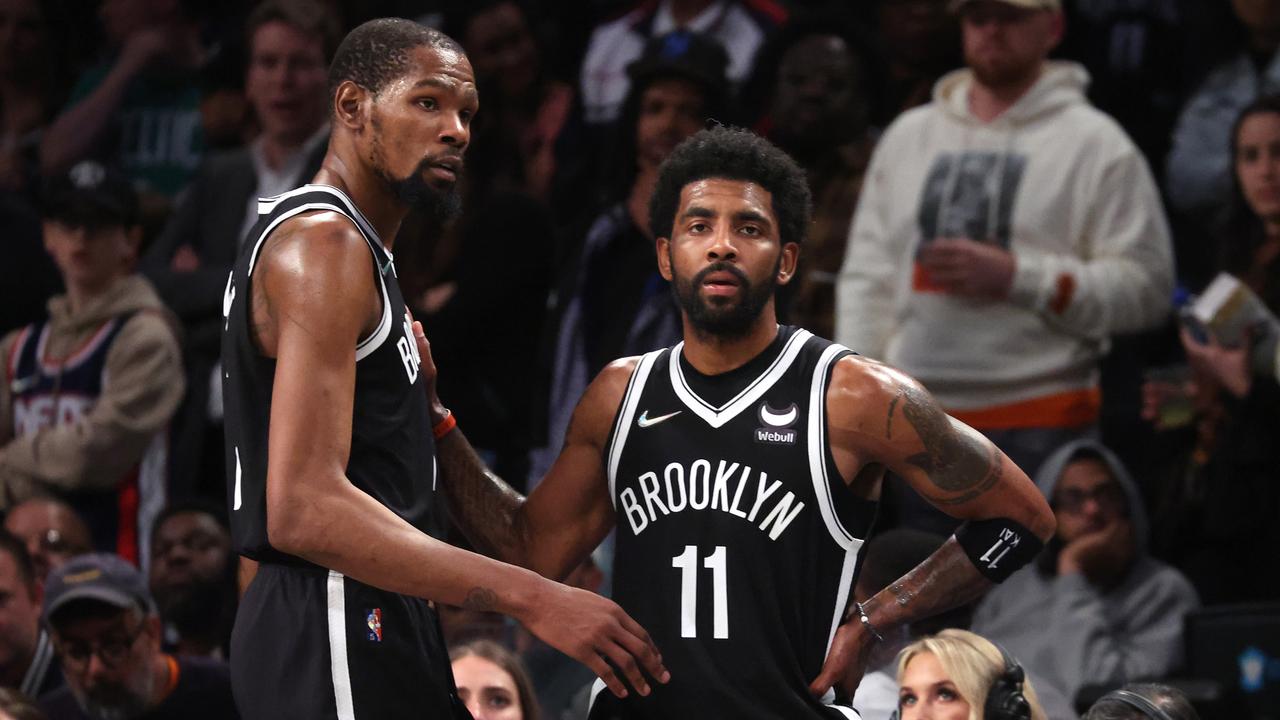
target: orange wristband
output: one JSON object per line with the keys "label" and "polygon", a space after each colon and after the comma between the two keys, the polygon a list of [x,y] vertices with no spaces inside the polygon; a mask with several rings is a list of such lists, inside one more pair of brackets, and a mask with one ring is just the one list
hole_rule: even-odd
{"label": "orange wristband", "polygon": [[436,440],[440,440],[457,427],[457,423],[456,418],[451,411],[447,416],[433,427],[433,435]]}

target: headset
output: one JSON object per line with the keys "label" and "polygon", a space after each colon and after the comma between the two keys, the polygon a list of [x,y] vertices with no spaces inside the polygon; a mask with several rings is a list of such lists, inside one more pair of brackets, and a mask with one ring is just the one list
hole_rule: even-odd
{"label": "headset", "polygon": [[1109,693],[1099,700],[1098,703],[1110,700],[1127,705],[1141,712],[1147,717],[1153,720],[1172,720],[1169,714],[1155,703],[1143,695],[1129,690],[1119,689]]}
{"label": "headset", "polygon": [[[983,711],[983,720],[1031,720],[1031,708],[1023,693],[1025,673],[1022,667],[1003,647],[996,643],[992,643],[1001,654],[1004,667],[1002,673],[994,681],[989,689]],[[890,720],[900,720],[900,707],[890,715]],[[1167,716],[1158,720],[1170,720]]]}

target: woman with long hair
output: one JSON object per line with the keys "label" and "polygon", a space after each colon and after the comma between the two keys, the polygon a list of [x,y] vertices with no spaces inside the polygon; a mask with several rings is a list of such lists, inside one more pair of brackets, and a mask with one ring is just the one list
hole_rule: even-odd
{"label": "woman with long hair", "polygon": [[899,720],[926,718],[933,720],[986,720],[991,708],[1000,708],[999,720],[1048,720],[1036,694],[1020,665],[994,644],[979,635],[964,630],[948,629],[908,645],[898,654]]}
{"label": "woman with long hair", "polygon": [[480,639],[461,644],[451,648],[450,657],[459,697],[476,720],[540,720],[540,713],[532,683],[518,656],[513,652],[493,641]]}

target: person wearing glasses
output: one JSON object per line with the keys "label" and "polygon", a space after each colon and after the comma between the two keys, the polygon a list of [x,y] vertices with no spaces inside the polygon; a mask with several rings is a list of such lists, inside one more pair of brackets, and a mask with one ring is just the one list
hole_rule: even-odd
{"label": "person wearing glasses", "polygon": [[997,643],[1019,658],[1038,681],[1072,701],[1083,686],[1094,684],[1117,686],[1134,679],[1163,676],[1181,663],[1183,615],[1199,605],[1197,593],[1180,571],[1148,555],[1149,521],[1139,488],[1119,459],[1101,443],[1086,438],[1064,445],[1048,457],[1035,476],[1036,484],[1050,502],[1057,521],[1057,532],[1035,562],[1026,565],[985,597],[975,612],[972,630]]}
{"label": "person wearing glasses", "polygon": [[228,667],[221,661],[190,657],[176,658],[161,651],[161,622],[143,574],[119,556],[95,553],[77,557],[50,575],[45,590],[43,617],[51,635],[67,686],[39,699],[48,720],[126,720],[145,716],[149,720],[225,720],[239,718],[232,697]]}

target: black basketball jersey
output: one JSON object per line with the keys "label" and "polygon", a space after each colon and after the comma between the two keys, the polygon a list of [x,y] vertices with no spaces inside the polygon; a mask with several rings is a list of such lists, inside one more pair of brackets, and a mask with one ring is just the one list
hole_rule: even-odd
{"label": "black basketball jersey", "polygon": [[813,699],[806,688],[820,671],[854,583],[860,549],[874,519],[875,504],[855,497],[843,483],[828,447],[825,397],[834,362],[851,352],[799,328],[783,327],[771,348],[743,369],[761,368],[735,380],[721,405],[698,395],[680,358],[683,344],[643,355],[631,377],[606,448],[607,476],[617,518],[614,599],[652,635],[672,676],[669,685],[655,685],[649,698],[633,693],[621,704],[597,682],[592,718],[857,718],[852,709]]}
{"label": "black basketball jersey", "polygon": [[259,201],[259,217],[230,276],[223,299],[224,325],[222,354],[228,493],[233,541],[237,552],[260,561],[302,564],[303,560],[272,549],[267,538],[266,497],[268,434],[276,361],[261,354],[252,335],[250,278],[266,238],[284,221],[305,212],[332,211],[347,217],[366,239],[374,260],[373,266],[384,309],[376,329],[351,348],[357,360],[351,447],[346,473],[350,481],[421,531],[440,537],[441,523],[437,513],[435,448],[410,317],[396,278],[392,256],[354,203],[337,188],[309,184],[296,190]]}

